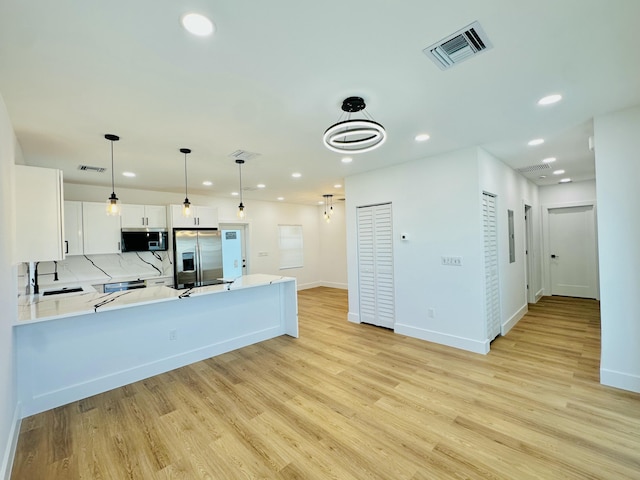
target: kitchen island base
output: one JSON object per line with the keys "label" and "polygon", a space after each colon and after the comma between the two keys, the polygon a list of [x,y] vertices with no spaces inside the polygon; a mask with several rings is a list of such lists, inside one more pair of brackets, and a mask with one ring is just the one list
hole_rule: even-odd
{"label": "kitchen island base", "polygon": [[232,289],[156,303],[149,303],[15,326],[17,347],[18,389],[22,418],[233,350],[282,335],[298,336],[296,283],[295,278],[246,288]]}

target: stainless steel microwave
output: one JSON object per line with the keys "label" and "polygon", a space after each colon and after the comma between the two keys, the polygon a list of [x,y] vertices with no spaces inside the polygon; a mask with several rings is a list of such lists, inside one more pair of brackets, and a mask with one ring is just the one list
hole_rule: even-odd
{"label": "stainless steel microwave", "polygon": [[166,230],[130,229],[122,229],[122,237],[121,248],[122,252],[158,251],[166,251],[168,248],[168,235]]}

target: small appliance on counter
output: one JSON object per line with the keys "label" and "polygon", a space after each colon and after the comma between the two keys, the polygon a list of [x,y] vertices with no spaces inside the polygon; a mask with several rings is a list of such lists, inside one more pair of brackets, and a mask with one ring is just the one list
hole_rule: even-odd
{"label": "small appliance on counter", "polygon": [[220,234],[217,229],[173,229],[174,278],[174,287],[179,289],[224,283],[220,280],[223,276],[222,244]]}

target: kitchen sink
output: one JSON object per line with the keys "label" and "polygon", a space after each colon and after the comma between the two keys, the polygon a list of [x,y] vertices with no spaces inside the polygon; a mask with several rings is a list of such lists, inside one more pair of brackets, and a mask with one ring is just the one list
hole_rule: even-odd
{"label": "kitchen sink", "polygon": [[63,289],[45,291],[42,295],[45,296],[56,295],[70,293],[82,292],[84,288],[80,287],[69,287],[67,288],[61,288]]}

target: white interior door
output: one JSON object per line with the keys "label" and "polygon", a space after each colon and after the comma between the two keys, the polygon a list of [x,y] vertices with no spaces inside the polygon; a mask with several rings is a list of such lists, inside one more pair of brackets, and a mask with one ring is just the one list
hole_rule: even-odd
{"label": "white interior door", "polygon": [[490,194],[483,193],[482,201],[483,213],[484,249],[485,277],[485,300],[487,335],[487,339],[492,340],[498,336],[501,332],[499,281],[498,245],[497,226],[496,197]]}
{"label": "white interior door", "polygon": [[359,297],[360,301],[360,321],[388,328],[393,328],[395,315],[394,294],[392,213],[391,204],[384,204],[358,208],[357,214],[358,232]]}
{"label": "white interior door", "polygon": [[554,208],[548,210],[549,226],[549,267],[552,295],[557,295],[587,298],[597,298],[596,252],[595,233],[595,219],[593,205],[572,207]]}

